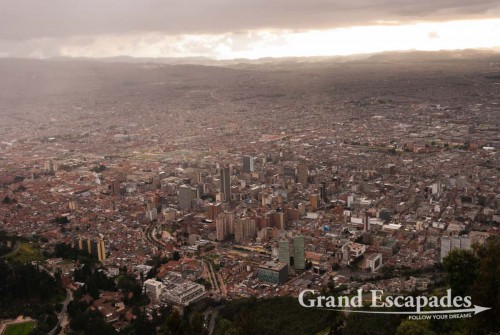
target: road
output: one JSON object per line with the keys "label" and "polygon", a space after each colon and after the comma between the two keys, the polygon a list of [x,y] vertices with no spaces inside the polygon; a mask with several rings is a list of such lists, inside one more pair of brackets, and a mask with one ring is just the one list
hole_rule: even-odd
{"label": "road", "polygon": [[66,297],[61,310],[58,315],[58,321],[56,325],[48,334],[50,335],[54,335],[59,326],[60,327],[63,328],[60,333],[58,334],[64,334],[63,327],[63,321],[65,327],[68,322],[67,311],[67,307],[69,303],[69,302],[73,300],[73,295],[71,290],[70,289],[66,289]]}
{"label": "road", "polygon": [[212,281],[215,286],[213,287],[217,293],[218,292],[221,293],[221,291],[219,287],[217,277],[214,271],[211,263],[209,262],[207,262],[209,266],[209,271],[211,278],[212,276],[213,281]]}
{"label": "road", "polygon": [[[68,322],[67,311],[67,307],[69,303],[69,302],[73,300],[73,294],[71,290],[67,288],[66,289],[66,297],[63,303],[63,306],[58,314],[58,321],[54,328],[47,334],[52,335],[54,335],[58,327],[61,326],[61,328],[64,321],[64,327]],[[54,274],[48,270],[48,269],[41,265],[39,265],[39,269],[40,269],[46,272],[54,278]]]}
{"label": "road", "polygon": [[205,326],[208,329],[209,335],[212,335],[215,327],[216,321],[218,314],[219,310],[224,307],[223,306],[219,306],[212,309],[210,309],[205,312],[205,318],[206,320],[209,316],[210,318],[209,324]]}
{"label": "road", "polygon": [[223,296],[227,296],[227,290],[224,282],[222,277],[220,273],[217,273],[217,278],[220,284],[220,289],[221,293]]}
{"label": "road", "polygon": [[166,245],[163,241],[159,240],[157,240],[153,233],[156,227],[157,223],[153,222],[148,226],[148,227],[145,232],[146,239],[150,242],[156,246],[160,249],[164,248],[167,246]]}

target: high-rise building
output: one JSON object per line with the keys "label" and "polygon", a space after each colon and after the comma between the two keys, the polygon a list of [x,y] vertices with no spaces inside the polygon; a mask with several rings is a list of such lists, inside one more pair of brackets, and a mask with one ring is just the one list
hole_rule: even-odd
{"label": "high-rise building", "polygon": [[308,173],[308,169],[306,165],[304,164],[299,164],[297,167],[297,175],[298,183],[299,183],[303,185],[307,185]]}
{"label": "high-rise building", "polygon": [[238,220],[236,220],[235,225],[234,232],[235,230],[235,242],[239,242],[245,238],[244,233],[244,220],[240,219]]}
{"label": "high-rise building", "polygon": [[219,215],[216,219],[216,237],[218,241],[224,241],[230,234],[234,234],[235,218],[235,216],[233,212],[229,212],[225,212],[220,214]]}
{"label": "high-rise building", "polygon": [[243,172],[248,173],[249,173],[254,171],[254,161],[253,157],[249,156],[243,156]]}
{"label": "high-rise building", "polygon": [[235,215],[234,212],[225,211],[224,214],[226,216],[228,232],[230,234],[234,234],[235,219]]}
{"label": "high-rise building", "polygon": [[226,219],[221,213],[217,218],[216,221],[216,237],[217,241],[224,241],[226,238],[228,234]]}
{"label": "high-rise building", "polygon": [[234,226],[235,242],[239,242],[244,239],[250,237],[254,237],[256,233],[255,221],[253,219],[247,218],[242,218],[235,221]]}
{"label": "high-rise building", "polygon": [[293,240],[294,246],[294,268],[298,270],[304,270],[305,268],[305,240],[303,235],[296,235],[298,236],[294,236]]}
{"label": "high-rise building", "polygon": [[367,232],[370,231],[370,216],[368,212],[365,212],[365,214],[363,220],[363,231]]}
{"label": "high-rise building", "polygon": [[279,242],[278,240],[279,254],[279,262],[284,263],[286,263],[289,267],[290,265],[290,245],[289,241],[285,240],[280,240]]}
{"label": "high-rise building", "polygon": [[311,194],[310,197],[310,203],[311,207],[313,210],[317,210],[319,207],[319,198],[318,194]]}
{"label": "high-rise building", "polygon": [[471,249],[471,241],[469,235],[463,235],[461,236],[451,236],[453,237],[445,236],[441,237],[441,244],[440,242],[441,249],[440,256],[441,262],[448,255],[450,251],[454,249],[469,250]]}
{"label": "high-rise building", "polygon": [[117,196],[120,195],[121,191],[120,189],[121,185],[121,183],[119,180],[115,179],[113,179],[110,186],[111,195],[113,196]]}
{"label": "high-rise building", "polygon": [[213,204],[215,203],[210,203],[207,207],[206,215],[209,220],[215,220],[221,212],[222,210],[222,205],[219,203]]}
{"label": "high-rise building", "polygon": [[285,229],[286,223],[286,216],[284,212],[280,211],[273,210],[267,213],[266,212],[266,217],[269,218],[269,223],[271,227],[281,229]]}
{"label": "high-rise building", "polygon": [[105,241],[101,239],[100,239],[95,242],[97,251],[95,253],[93,250],[92,254],[95,255],[97,255],[98,260],[101,262],[105,260],[106,258],[106,252],[105,245]]}
{"label": "high-rise building", "polygon": [[225,167],[220,169],[220,178],[221,188],[222,200],[227,202],[231,200],[231,196],[230,169],[229,167]]}
{"label": "high-rise building", "polygon": [[197,193],[198,193],[196,188],[193,188],[186,185],[181,185],[179,188],[178,192],[178,196],[179,208],[182,210],[188,210],[192,209],[192,200],[197,198]]}
{"label": "high-rise building", "polygon": [[92,240],[88,238],[84,240],[81,236],[78,238],[77,245],[79,250],[83,250],[87,251],[90,255],[97,257],[97,259],[101,262],[105,260],[106,258],[106,248],[105,241],[102,239]]}
{"label": "high-rise building", "polygon": [[320,193],[320,197],[321,201],[323,201],[326,205],[328,202],[328,198],[327,194],[326,183],[324,182],[322,182],[320,186],[319,193]]}

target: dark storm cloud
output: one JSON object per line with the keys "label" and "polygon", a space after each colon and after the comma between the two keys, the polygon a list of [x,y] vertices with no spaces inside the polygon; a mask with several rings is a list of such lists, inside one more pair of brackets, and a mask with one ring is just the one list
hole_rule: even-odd
{"label": "dark storm cloud", "polygon": [[0,39],[9,40],[22,40],[49,37],[65,37],[79,35],[128,34],[149,31],[161,32],[170,35],[196,33],[207,34],[260,29],[316,29],[375,24],[384,21],[407,23],[416,20],[450,20],[454,19],[499,17],[499,0],[356,0],[220,0],[41,0],[0,0]]}

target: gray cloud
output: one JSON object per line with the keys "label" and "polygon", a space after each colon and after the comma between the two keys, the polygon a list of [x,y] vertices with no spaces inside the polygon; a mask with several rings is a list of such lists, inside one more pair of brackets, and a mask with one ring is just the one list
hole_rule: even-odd
{"label": "gray cloud", "polygon": [[470,18],[485,18],[500,17],[500,3],[496,0],[355,0],[176,0],[1,0],[0,5],[0,40],[20,40],[108,34],[129,34],[145,32],[157,32],[169,35],[186,34],[220,34],[228,32],[262,29],[317,29],[376,24],[382,22],[408,23],[417,20],[446,20]]}

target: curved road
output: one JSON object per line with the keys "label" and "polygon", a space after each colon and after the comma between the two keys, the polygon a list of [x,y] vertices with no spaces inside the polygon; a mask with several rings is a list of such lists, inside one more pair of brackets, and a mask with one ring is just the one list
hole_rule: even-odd
{"label": "curved road", "polygon": [[[48,334],[50,335],[54,335],[56,331],[60,326],[63,328],[68,322],[67,311],[67,307],[69,303],[69,302],[73,300],[73,295],[71,290],[70,289],[66,289],[66,297],[61,310],[58,315],[58,321],[56,325]],[[62,329],[60,333],[58,334],[64,333]],[[62,325],[64,322],[64,326]]]}

